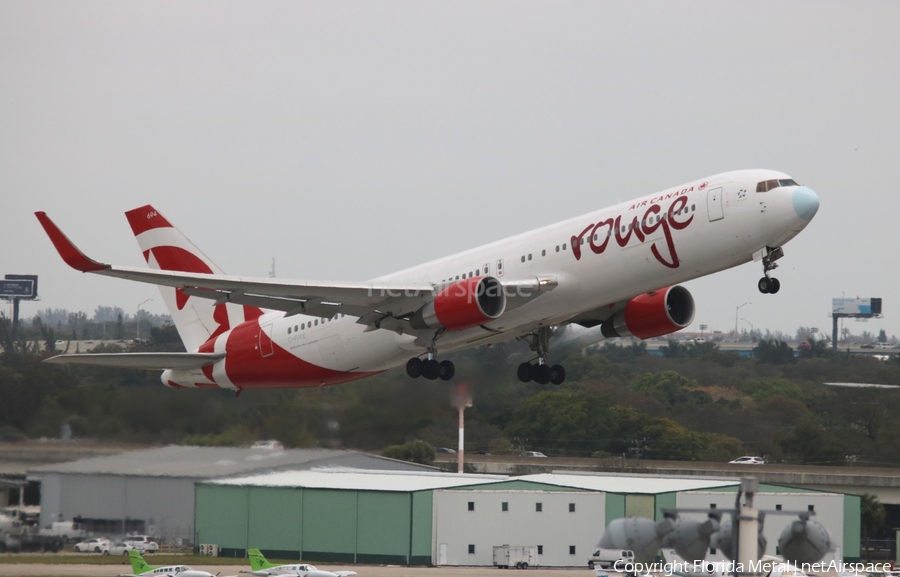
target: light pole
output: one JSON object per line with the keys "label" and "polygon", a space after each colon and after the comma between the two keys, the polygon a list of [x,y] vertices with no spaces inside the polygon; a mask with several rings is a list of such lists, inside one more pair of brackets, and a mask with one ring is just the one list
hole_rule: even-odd
{"label": "light pole", "polygon": [[136,341],[140,341],[140,309],[142,305],[153,300],[154,299],[150,298],[143,301],[137,305],[136,320],[137,324],[136,333]]}
{"label": "light pole", "polygon": [[751,302],[746,302],[736,307],[735,318],[734,339],[736,343],[738,340],[738,311],[744,306],[753,304]]}
{"label": "light pole", "polygon": [[750,331],[750,335],[751,341],[752,341],[754,337],[753,336],[754,327],[753,323],[742,317],[741,320],[746,323],[750,325],[751,330]]}

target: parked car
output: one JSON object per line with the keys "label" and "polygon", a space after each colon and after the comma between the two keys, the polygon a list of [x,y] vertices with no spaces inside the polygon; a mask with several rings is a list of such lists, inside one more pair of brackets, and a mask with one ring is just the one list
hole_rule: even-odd
{"label": "parked car", "polygon": [[875,347],[875,345],[871,343],[865,343],[860,346],[861,349],[874,349]]}
{"label": "parked car", "polygon": [[458,452],[457,451],[451,448],[441,447],[442,448],[438,448],[434,451],[438,454],[455,454]]}
{"label": "parked car", "polygon": [[107,546],[107,547],[102,550],[102,555],[113,556],[127,556],[129,550],[135,550],[135,547],[124,542],[117,542]]}
{"label": "parked car", "polygon": [[251,449],[258,449],[279,450],[279,451],[284,449],[283,445],[277,440],[262,440],[256,442],[251,445]]}
{"label": "parked car", "polygon": [[535,451],[525,451],[518,456],[523,457],[527,457],[546,458],[547,456],[541,452]]}
{"label": "parked car", "polygon": [[102,537],[98,537],[76,543],[74,547],[74,552],[93,552],[100,553],[105,548],[109,548],[110,541]]}
{"label": "parked car", "polygon": [[143,553],[151,553],[159,551],[159,544],[147,535],[132,535],[125,538],[124,543]]}
{"label": "parked car", "polygon": [[766,463],[763,458],[756,456],[743,456],[728,462],[731,464],[741,464],[758,465],[762,465]]}

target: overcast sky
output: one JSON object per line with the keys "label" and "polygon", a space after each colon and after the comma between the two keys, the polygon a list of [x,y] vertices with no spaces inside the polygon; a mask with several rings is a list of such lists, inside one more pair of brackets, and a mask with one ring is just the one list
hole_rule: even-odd
{"label": "overcast sky", "polygon": [[758,262],[687,283],[697,302],[695,323],[732,331],[739,304],[742,329],[752,325],[792,333],[801,325],[830,330],[831,297],[883,296],[885,319],[847,327],[900,335],[897,168],[900,157],[900,3],[896,2],[287,2],[1,2],[0,16],[0,274],[39,274],[41,301],[22,305],[23,317],[48,307],[93,312],[98,305],[120,306],[133,314],[140,302],[153,313],[166,312],[155,287],[73,272],[61,261],[32,213],[44,209],[91,257],[131,267],[145,265],[122,212],[150,202],[231,274],[266,277],[274,257],[280,278],[363,280],[711,174],[740,168],[770,168],[786,172],[819,194],[822,208],[804,233],[785,246],[778,295],[761,295],[755,287],[762,270]]}

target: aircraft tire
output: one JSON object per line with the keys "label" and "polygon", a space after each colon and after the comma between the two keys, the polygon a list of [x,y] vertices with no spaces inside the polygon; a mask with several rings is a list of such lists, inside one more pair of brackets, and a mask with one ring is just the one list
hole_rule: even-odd
{"label": "aircraft tire", "polygon": [[532,381],[534,377],[534,366],[527,362],[523,362],[518,366],[517,373],[518,378],[521,382],[526,383]]}
{"label": "aircraft tire", "polygon": [[771,283],[770,279],[767,277],[762,277],[758,282],[758,289],[761,293],[766,294],[770,293]]}
{"label": "aircraft tire", "polygon": [[406,365],[406,371],[408,376],[412,378],[417,378],[422,375],[423,369],[423,362],[419,357],[414,357],[409,359]]}
{"label": "aircraft tire", "polygon": [[769,291],[770,294],[776,294],[780,289],[780,281],[776,278],[771,278],[770,281],[771,285]]}
{"label": "aircraft tire", "polygon": [[429,380],[436,380],[440,376],[441,370],[440,363],[434,359],[430,359],[423,362],[422,376]]}
{"label": "aircraft tire", "polygon": [[551,367],[545,364],[540,364],[542,365],[537,365],[534,369],[534,381],[539,384],[547,384],[550,382],[551,374]]}
{"label": "aircraft tire", "polygon": [[566,372],[563,366],[559,365],[553,365],[550,370],[550,382],[555,385],[561,385],[565,380],[566,376]]}
{"label": "aircraft tire", "polygon": [[446,381],[452,379],[455,374],[455,366],[450,360],[440,361],[440,379]]}

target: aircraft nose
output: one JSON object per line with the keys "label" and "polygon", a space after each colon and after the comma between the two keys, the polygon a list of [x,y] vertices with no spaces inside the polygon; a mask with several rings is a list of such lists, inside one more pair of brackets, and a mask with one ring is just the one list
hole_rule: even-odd
{"label": "aircraft nose", "polygon": [[801,186],[794,190],[792,196],[793,206],[795,211],[799,218],[808,221],[814,217],[818,210],[820,202],[816,193],[808,187]]}

